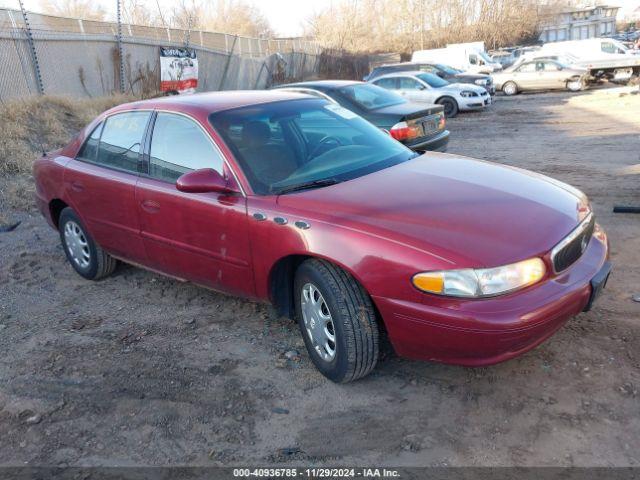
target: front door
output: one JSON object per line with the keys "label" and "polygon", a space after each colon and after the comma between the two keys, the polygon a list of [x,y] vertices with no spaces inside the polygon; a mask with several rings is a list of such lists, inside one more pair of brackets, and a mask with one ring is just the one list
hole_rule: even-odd
{"label": "front door", "polygon": [[135,186],[137,181],[142,140],[151,112],[127,112],[111,116],[95,128],[79,152],[77,158],[67,163],[64,175],[65,188],[72,207],[78,214],[95,241],[108,252],[118,257],[140,263],[145,262],[145,251],[139,234],[140,226],[137,211],[135,207]]}
{"label": "front door", "polygon": [[136,189],[136,204],[141,223],[141,231],[150,267],[168,274],[208,286],[217,290],[240,295],[251,296],[255,293],[251,264],[246,207],[246,198],[242,195],[230,195],[214,193],[186,193],[178,191],[175,184],[178,177],[189,171],[204,168],[213,168],[229,178],[230,172],[224,162],[222,155],[202,126],[194,119],[178,114],[159,112],[154,123],[148,158],[147,174],[140,177]]}

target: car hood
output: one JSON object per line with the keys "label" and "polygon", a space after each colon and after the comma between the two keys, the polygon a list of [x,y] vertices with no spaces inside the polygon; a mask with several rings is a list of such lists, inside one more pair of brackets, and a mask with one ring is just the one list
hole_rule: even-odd
{"label": "car hood", "polygon": [[445,259],[460,267],[489,267],[507,264],[547,252],[578,225],[578,208],[585,199],[577,189],[532,172],[459,156],[429,153],[398,165],[355,179],[327,187],[279,196],[278,204],[302,215],[388,239]]}
{"label": "car hood", "polygon": [[477,80],[490,80],[490,76],[489,75],[481,74],[460,73],[455,75],[451,78],[454,78],[461,82],[474,82]]}
{"label": "car hood", "polygon": [[450,91],[458,93],[464,90],[468,91],[472,91],[479,94],[482,94],[486,92],[485,88],[477,85],[465,83],[452,83],[440,89],[441,91],[446,89]]}

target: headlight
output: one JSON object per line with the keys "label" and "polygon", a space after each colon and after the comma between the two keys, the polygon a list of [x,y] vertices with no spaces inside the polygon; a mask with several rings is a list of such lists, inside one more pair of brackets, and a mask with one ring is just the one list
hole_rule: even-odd
{"label": "headlight", "polygon": [[471,97],[478,96],[478,94],[474,92],[470,91],[463,91],[459,94],[463,97]]}
{"label": "headlight", "polygon": [[544,277],[546,270],[544,262],[539,258],[532,258],[517,263],[493,268],[481,269],[467,269],[436,271],[419,273],[413,276],[412,282],[415,287],[424,292],[449,296],[474,298],[499,295],[523,288],[538,282]]}
{"label": "headlight", "polygon": [[475,84],[479,85],[484,86],[488,84],[488,81],[485,79],[481,79],[483,78],[475,80]]}

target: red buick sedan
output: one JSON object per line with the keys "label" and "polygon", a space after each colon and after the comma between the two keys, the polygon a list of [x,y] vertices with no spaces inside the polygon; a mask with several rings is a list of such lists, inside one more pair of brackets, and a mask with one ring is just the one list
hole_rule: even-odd
{"label": "red buick sedan", "polygon": [[35,162],[38,208],[58,232],[70,265],[82,276],[95,281],[110,274],[120,260],[227,293],[270,302],[284,315],[297,319],[311,359],[323,374],[335,382],[348,382],[367,375],[376,365],[380,333],[385,330],[398,355],[470,366],[485,365],[507,360],[535,347],[559,329],[567,319],[589,308],[609,276],[608,239],[596,223],[586,196],[571,186],[526,171],[453,155],[415,153],[353,113],[325,100],[300,94],[273,92],[222,92],[136,102],[116,107],[97,118],[66,147]]}

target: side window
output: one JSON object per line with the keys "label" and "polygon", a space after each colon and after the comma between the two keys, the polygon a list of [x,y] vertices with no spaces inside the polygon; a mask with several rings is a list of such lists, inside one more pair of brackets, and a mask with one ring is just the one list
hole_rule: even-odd
{"label": "side window", "polygon": [[150,151],[150,176],[157,179],[174,183],[181,175],[190,171],[205,168],[212,168],[222,173],[223,159],[206,134],[193,120],[180,115],[159,112],[157,116],[154,127]]}
{"label": "side window", "polygon": [[373,82],[373,83],[378,86],[383,88],[390,89],[395,89],[397,88],[396,79],[392,78],[384,78]]}
{"label": "side window", "polygon": [[412,90],[419,90],[421,89],[421,85],[419,82],[414,79],[406,77],[403,77],[399,79],[399,88],[401,89]]}
{"label": "side window", "polygon": [[516,70],[519,72],[532,72],[536,71],[536,64],[533,62],[529,63],[526,63],[521,66]]}
{"label": "side window", "polygon": [[142,140],[150,114],[149,112],[128,112],[114,115],[108,118],[105,122],[103,131],[100,140],[96,162],[101,165],[137,173],[139,156]]}
{"label": "side window", "polygon": [[545,63],[543,62],[537,62],[536,65],[536,71],[544,71],[545,69]]}
{"label": "side window", "polygon": [[98,126],[94,128],[94,129],[81,148],[76,158],[92,162],[96,162],[96,159],[100,137],[104,123],[102,121]]}

